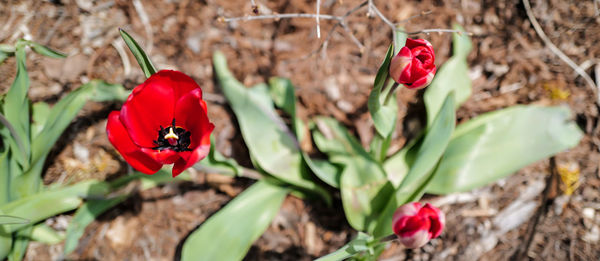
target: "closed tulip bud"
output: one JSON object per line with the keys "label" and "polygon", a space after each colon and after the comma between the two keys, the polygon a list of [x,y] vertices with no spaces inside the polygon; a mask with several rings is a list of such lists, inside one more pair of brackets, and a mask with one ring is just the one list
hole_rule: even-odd
{"label": "closed tulip bud", "polygon": [[398,236],[400,242],[407,248],[417,248],[426,244],[430,239],[438,237],[442,232],[445,222],[445,217],[443,212],[427,203],[423,206],[418,202],[413,202],[401,206],[394,212],[392,223],[394,233]]}
{"label": "closed tulip bud", "polygon": [[392,60],[389,69],[389,75],[398,83],[403,84],[410,89],[420,89],[429,85],[433,79],[436,69],[434,62],[435,58],[434,52],[431,44],[427,40],[421,39],[413,39],[407,38],[406,44]]}

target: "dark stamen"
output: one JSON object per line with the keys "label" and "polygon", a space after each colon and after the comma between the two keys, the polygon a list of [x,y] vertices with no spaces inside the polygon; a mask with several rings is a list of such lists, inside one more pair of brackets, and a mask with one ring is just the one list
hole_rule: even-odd
{"label": "dark stamen", "polygon": [[[192,133],[180,127],[175,126],[175,119],[173,119],[171,125],[166,128],[160,126],[160,130],[158,132],[158,140],[153,141],[157,146],[151,149],[159,150],[170,149],[176,152],[189,151],[192,150],[188,148],[191,142],[190,138]],[[171,130],[178,138],[174,143],[172,139],[170,143],[168,139],[164,137],[169,134]]]}

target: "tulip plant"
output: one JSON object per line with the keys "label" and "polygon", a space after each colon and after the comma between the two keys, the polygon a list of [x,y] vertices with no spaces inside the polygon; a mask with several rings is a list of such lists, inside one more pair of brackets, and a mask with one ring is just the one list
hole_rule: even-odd
{"label": "tulip plant", "polygon": [[[137,172],[112,181],[88,180],[73,184],[59,184],[43,185],[42,176],[48,153],[87,101],[105,102],[125,100],[129,94],[121,85],[110,84],[97,80],[92,80],[75,90],[67,94],[52,106],[42,101],[34,103],[26,97],[30,84],[26,64],[26,53],[29,48],[39,54],[53,58],[64,58],[65,55],[29,40],[18,40],[15,45],[0,45],[0,63],[14,55],[17,67],[15,79],[8,92],[0,97],[0,187],[0,259],[18,260],[22,259],[28,244],[31,240],[51,244],[59,243],[65,241],[65,255],[75,249],[86,226],[107,209],[125,200],[130,195],[122,189],[132,181],[137,181],[136,188],[143,190],[172,180],[168,172],[163,171],[151,177]],[[55,215],[75,210],[74,216],[65,233],[53,229],[45,224],[44,220]],[[181,175],[177,179],[189,179],[187,175]]]}
{"label": "tulip plant", "polygon": [[[306,123],[296,116],[295,88],[290,80],[274,77],[267,83],[247,88],[234,78],[222,53],[216,52],[213,58],[216,78],[235,115],[255,169],[261,174],[259,180],[206,220],[184,242],[181,254],[182,260],[242,260],[251,245],[266,230],[288,194],[303,198],[322,200],[328,204],[332,201],[331,191],[339,191],[346,220],[357,231],[356,238],[338,250],[318,260],[340,260],[345,259],[376,260],[390,240],[397,240],[407,248],[421,247],[442,233],[445,222],[444,214],[434,206],[418,202],[425,193],[444,194],[470,190],[492,183],[531,163],[577,145],[583,134],[570,119],[569,108],[521,105],[483,114],[456,126],[456,111],[472,94],[466,58],[471,48],[469,36],[457,33],[453,34],[453,55],[438,71],[435,65],[434,47],[425,39],[410,39],[399,30],[377,73],[367,105],[373,120],[375,136],[367,149],[343,125],[333,118],[317,116]],[[0,137],[0,176],[4,181],[0,191],[0,256],[20,260],[30,239],[54,244],[66,238],[65,255],[74,250],[85,227],[99,215],[128,197],[120,189],[131,181],[140,180],[142,190],[169,180],[168,170],[178,178],[185,177],[185,169],[192,167],[240,177],[244,171],[236,162],[221,155],[209,141],[214,127],[208,117],[200,86],[184,73],[157,69],[132,37],[121,30],[121,34],[148,79],[129,93],[120,86],[93,81],[68,94],[51,108],[45,103],[31,104],[26,95],[29,84],[25,67],[25,49],[30,46],[36,52],[53,57],[63,57],[58,53],[29,41],[21,40],[14,46],[0,46],[0,60],[15,54],[17,61],[17,74],[14,84],[0,102]],[[45,158],[55,142],[87,100],[103,101],[116,100],[124,101],[121,110],[110,113],[107,123],[107,138],[128,163],[140,173],[126,176],[110,182],[92,180],[70,185],[43,186],[41,179]],[[398,116],[396,95],[398,91],[410,91],[425,88],[424,101],[427,112],[427,125],[416,138],[397,151],[389,151]],[[65,236],[39,222],[57,214],[77,209]],[[317,159],[301,149],[299,144],[311,140],[326,157]],[[277,110],[289,117],[291,124],[287,125]]]}

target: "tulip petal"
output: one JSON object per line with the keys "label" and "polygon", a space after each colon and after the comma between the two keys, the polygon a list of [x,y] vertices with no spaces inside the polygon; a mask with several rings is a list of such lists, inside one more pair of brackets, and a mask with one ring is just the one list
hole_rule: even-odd
{"label": "tulip petal", "polygon": [[175,102],[183,96],[199,87],[190,77],[180,72],[167,70],[163,70],[154,74],[143,83],[136,87],[123,106],[121,112],[121,119],[124,125],[126,126],[132,140],[139,146],[149,148],[156,146],[153,141],[157,139],[157,135],[161,125],[166,126],[170,125],[173,119],[175,107]]}
{"label": "tulip petal", "polygon": [[202,93],[200,89],[195,89],[178,100],[175,109],[175,117],[178,121],[177,125],[181,126],[191,132],[191,141],[190,148],[193,151],[180,152],[181,159],[175,162],[173,169],[173,175],[176,176],[184,170],[190,167],[198,161],[204,158],[208,154],[210,147],[210,135],[215,126],[208,119],[206,102],[202,100]]}
{"label": "tulip petal", "polygon": [[162,164],[172,164],[177,161],[180,157],[177,152],[174,151],[170,149],[158,150],[156,150],[148,148],[142,148],[141,150],[156,161]]}
{"label": "tulip petal", "polygon": [[154,174],[163,166],[141,151],[141,148],[134,143],[130,137],[125,127],[120,120],[120,115],[118,111],[114,111],[109,114],[106,128],[108,139],[130,165],[135,169],[146,174]]}

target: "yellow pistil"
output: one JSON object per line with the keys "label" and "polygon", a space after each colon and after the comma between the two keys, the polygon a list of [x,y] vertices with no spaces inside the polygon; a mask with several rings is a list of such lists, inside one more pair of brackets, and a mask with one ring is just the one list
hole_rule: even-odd
{"label": "yellow pistil", "polygon": [[169,133],[163,137],[168,140],[169,139],[173,139],[177,140],[180,138],[173,132],[173,128],[169,128]]}

